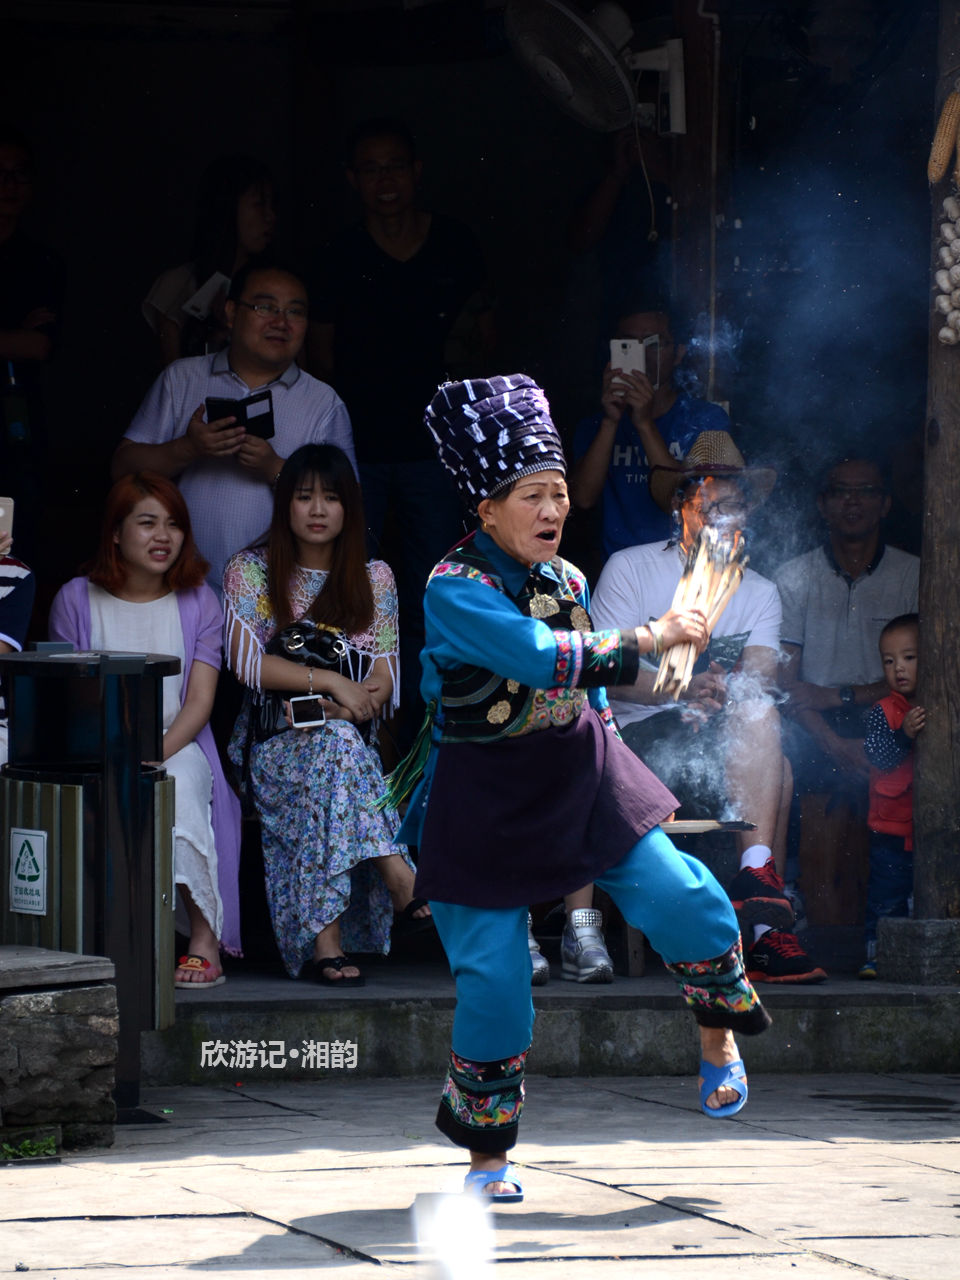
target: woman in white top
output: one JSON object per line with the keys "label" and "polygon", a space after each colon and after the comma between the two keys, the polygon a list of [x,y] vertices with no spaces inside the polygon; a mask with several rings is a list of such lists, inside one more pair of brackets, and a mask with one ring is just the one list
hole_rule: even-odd
{"label": "woman in white top", "polygon": [[238,878],[240,823],[239,803],[224,778],[209,723],[219,673],[222,617],[216,594],[203,582],[208,567],[194,545],[187,508],[174,483],[162,476],[147,472],[121,478],[108,495],[99,549],[85,576],[68,581],[54,600],[50,617],[50,638],[69,641],[81,650],[171,653],[181,658],[181,674],[163,678],[163,764],[176,783],[174,869],[188,923],[189,945],[175,972],[175,986],[218,985],[223,979],[219,948],[240,955]]}

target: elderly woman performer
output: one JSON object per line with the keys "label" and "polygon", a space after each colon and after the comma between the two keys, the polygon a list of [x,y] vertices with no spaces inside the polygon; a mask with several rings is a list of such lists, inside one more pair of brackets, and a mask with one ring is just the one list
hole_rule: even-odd
{"label": "elderly woman performer", "polygon": [[521,375],[443,385],[425,417],[441,461],[482,524],[434,568],[426,589],[422,690],[429,712],[414,749],[391,779],[391,798],[397,802],[418,781],[399,838],[419,845],[417,893],[428,898],[458,987],[452,1049],[437,1125],[452,1141],[471,1152],[466,1187],[500,1200],[522,1200],[521,1186],[505,1155],[516,1140],[523,1095],[524,1060],[532,1037],[531,965],[527,939],[527,903],[563,895],[595,879],[613,898],[630,924],[644,931],[674,973],[701,1028],[701,1103],[708,1116],[732,1115],[746,1100],[745,1078],[732,1033],[759,1034],[770,1022],[744,972],[737,919],[725,894],[703,864],[677,851],[658,825],[677,807],[673,796],[620,741],[602,689],[635,680],[639,656],[685,640],[706,644],[705,620],[699,612],[674,612],[631,631],[593,631],[584,577],[556,554],[569,504],[561,445],[541,389]]}

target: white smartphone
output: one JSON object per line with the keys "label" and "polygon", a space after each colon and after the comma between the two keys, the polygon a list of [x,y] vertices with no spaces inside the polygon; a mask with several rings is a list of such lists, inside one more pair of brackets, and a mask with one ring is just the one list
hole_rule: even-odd
{"label": "white smartphone", "polygon": [[0,534],[8,534],[12,535],[13,530],[14,510],[14,502],[13,498],[7,497],[0,497]]}
{"label": "white smartphone", "polygon": [[206,319],[209,315],[217,296],[222,292],[225,297],[230,285],[230,278],[221,272],[214,272],[200,287],[193,295],[182,304],[182,310],[198,319]]}
{"label": "white smartphone", "polygon": [[659,388],[660,368],[659,335],[653,334],[641,340],[633,338],[615,338],[610,340],[610,362],[613,369],[631,373],[639,372],[646,375],[654,389]]}
{"label": "white smartphone", "polygon": [[307,728],[322,725],[326,722],[326,716],[323,701],[318,695],[307,695],[297,696],[289,698],[290,715],[293,726],[299,728]]}
{"label": "white smartphone", "polygon": [[635,372],[646,373],[645,349],[642,341],[634,338],[615,338],[610,340],[610,363],[613,368],[627,372]]}

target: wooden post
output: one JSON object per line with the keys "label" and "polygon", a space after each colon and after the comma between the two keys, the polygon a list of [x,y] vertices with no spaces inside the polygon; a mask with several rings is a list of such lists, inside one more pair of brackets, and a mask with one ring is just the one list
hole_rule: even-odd
{"label": "wooden post", "polygon": [[689,316],[705,316],[708,352],[704,366],[697,368],[707,400],[727,398],[730,388],[718,386],[714,357],[714,339],[717,320],[717,229],[719,213],[725,206],[723,185],[729,172],[729,96],[723,89],[722,59],[723,49],[719,17],[708,4],[701,15],[687,0],[674,0],[675,31],[683,38],[684,55],[687,132],[677,143],[674,178],[674,189],[678,204],[675,266],[676,284],[674,299]]}
{"label": "wooden post", "polygon": [[[920,920],[960,920],[960,644],[955,630],[960,613],[960,345],[945,346],[936,339],[944,319],[931,308],[927,421],[925,448],[925,489],[920,593],[921,637],[920,701],[928,710],[926,725],[917,740],[914,817],[915,835],[915,917]],[[956,0],[941,0],[936,115],[957,77],[960,66],[960,3]],[[936,259],[944,197],[957,193],[952,182],[952,162],[946,178],[932,188],[932,273],[941,264]]]}

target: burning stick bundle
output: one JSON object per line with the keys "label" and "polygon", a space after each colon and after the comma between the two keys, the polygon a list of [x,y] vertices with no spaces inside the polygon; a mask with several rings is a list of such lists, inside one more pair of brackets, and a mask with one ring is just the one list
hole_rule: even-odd
{"label": "burning stick bundle", "polygon": [[[672,602],[673,610],[697,608],[706,615],[708,638],[740,583],[748,559],[742,534],[738,531],[729,533],[704,525],[689,553]],[[668,648],[661,656],[654,692],[665,691],[677,701],[690,684],[697,655],[695,645],[683,643]]]}

